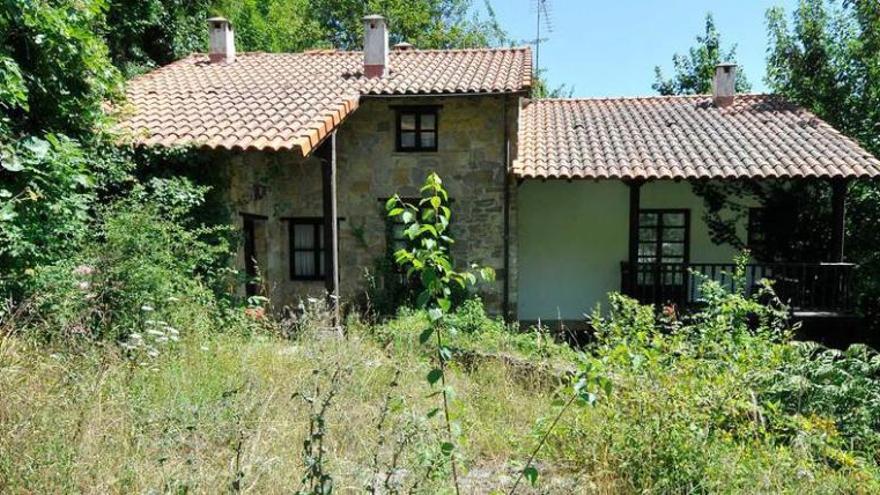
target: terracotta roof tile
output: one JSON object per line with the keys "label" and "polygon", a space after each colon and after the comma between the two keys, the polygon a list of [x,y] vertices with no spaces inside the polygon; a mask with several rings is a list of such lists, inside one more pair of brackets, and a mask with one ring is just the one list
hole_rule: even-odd
{"label": "terracotta roof tile", "polygon": [[390,73],[380,78],[367,79],[362,75],[363,53],[319,50],[302,53],[241,53],[233,64],[211,64],[206,55],[191,56],[130,81],[127,90],[128,109],[123,111],[122,128],[132,134],[137,144],[165,146],[192,145],[209,148],[279,150],[295,150],[305,155],[357,107],[361,95],[378,95],[476,93],[506,93],[527,91],[531,83],[531,56],[528,48],[504,49],[430,50],[391,51],[390,56]]}
{"label": "terracotta roof tile", "polygon": [[513,174],[524,178],[735,178],[758,177],[847,177],[880,175],[880,162],[852,140],[844,136],[814,115],[776,96],[766,95],[738,95],[733,105],[722,108],[714,107],[711,96],[699,96],[527,101],[519,114],[518,157],[513,166]]}

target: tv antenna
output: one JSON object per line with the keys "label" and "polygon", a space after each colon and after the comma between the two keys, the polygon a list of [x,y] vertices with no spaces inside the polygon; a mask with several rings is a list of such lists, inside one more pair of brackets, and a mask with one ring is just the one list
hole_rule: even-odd
{"label": "tv antenna", "polygon": [[535,45],[535,74],[537,75],[540,70],[540,51],[541,43],[548,40],[550,38],[541,38],[542,28],[548,33],[553,33],[553,28],[550,14],[552,10],[551,0],[533,0],[533,5],[536,12],[536,37],[531,43]]}

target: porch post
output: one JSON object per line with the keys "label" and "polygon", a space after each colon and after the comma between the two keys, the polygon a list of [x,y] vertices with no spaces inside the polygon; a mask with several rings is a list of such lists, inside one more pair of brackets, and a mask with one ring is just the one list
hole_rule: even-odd
{"label": "porch post", "polygon": [[628,295],[634,296],[636,292],[636,288],[638,277],[638,249],[639,227],[640,189],[644,181],[640,179],[634,179],[626,182],[629,188],[629,235],[628,254],[629,270],[627,284]]}
{"label": "porch post", "polygon": [[324,144],[327,148],[322,161],[323,216],[323,240],[325,251],[325,284],[330,301],[332,324],[337,329],[340,323],[339,306],[338,234],[337,192],[336,181],[336,131],[334,130],[328,137]]}
{"label": "porch post", "polygon": [[831,180],[832,194],[832,219],[830,261],[835,262],[844,262],[844,257],[846,206],[846,194],[849,181],[843,178],[837,178]]}

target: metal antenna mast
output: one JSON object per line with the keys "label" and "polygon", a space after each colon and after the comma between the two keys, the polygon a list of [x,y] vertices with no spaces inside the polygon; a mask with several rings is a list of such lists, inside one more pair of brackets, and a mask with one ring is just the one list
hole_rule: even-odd
{"label": "metal antenna mast", "polygon": [[541,38],[541,32],[542,24],[548,33],[552,32],[553,30],[550,17],[550,0],[534,0],[534,4],[536,9],[536,37],[534,41],[536,54],[535,55],[535,74],[538,75],[540,68],[540,48],[542,41],[546,41],[548,38]]}

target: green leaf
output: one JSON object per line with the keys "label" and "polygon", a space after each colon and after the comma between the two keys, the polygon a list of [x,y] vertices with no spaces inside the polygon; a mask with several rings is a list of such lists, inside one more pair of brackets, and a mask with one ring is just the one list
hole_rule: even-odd
{"label": "green leaf", "polygon": [[23,170],[24,166],[21,161],[16,154],[12,153],[4,153],[0,158],[0,166],[1,166],[8,171],[13,172],[17,172]]}
{"label": "green leaf", "polygon": [[449,457],[450,457],[455,449],[455,447],[452,443],[448,442],[445,442],[441,444],[441,451],[444,456]]}
{"label": "green leaf", "polygon": [[443,312],[448,312],[451,308],[451,304],[452,306],[451,300],[447,298],[441,298],[437,301],[440,308]]}
{"label": "green leaf", "polygon": [[429,419],[430,419],[437,415],[440,411],[440,409],[438,408],[434,408],[427,413],[426,417]]}
{"label": "green leaf", "polygon": [[426,307],[431,297],[431,293],[426,290],[420,293],[417,297],[416,303],[417,307],[423,308]]}
{"label": "green leaf", "polygon": [[31,152],[37,160],[43,160],[50,150],[50,143],[45,140],[33,137],[31,137],[24,142],[24,148]]}
{"label": "green leaf", "polygon": [[449,361],[452,357],[452,351],[448,347],[444,346],[440,348],[438,352],[441,359],[445,362],[445,361]]}
{"label": "green leaf", "polygon": [[430,326],[420,333],[419,338],[419,342],[422,344],[426,344],[433,334],[434,330],[435,329],[431,326]]}
{"label": "green leaf", "polygon": [[432,322],[436,321],[442,318],[443,314],[443,312],[438,308],[431,308],[428,312],[429,317]]}
{"label": "green leaf", "polygon": [[529,482],[533,486],[535,486],[538,478],[538,473],[537,469],[533,466],[527,466],[523,471],[524,476]]}
{"label": "green leaf", "polygon": [[430,200],[431,206],[436,209],[440,207],[442,202],[441,201],[440,197],[436,196],[432,196]]}
{"label": "green leaf", "polygon": [[388,216],[394,217],[400,215],[406,211],[402,208],[398,207],[397,208],[393,208],[388,211]]}
{"label": "green leaf", "polygon": [[434,385],[436,383],[442,378],[443,374],[442,369],[436,368],[430,371],[427,375],[427,379],[430,385]]}

